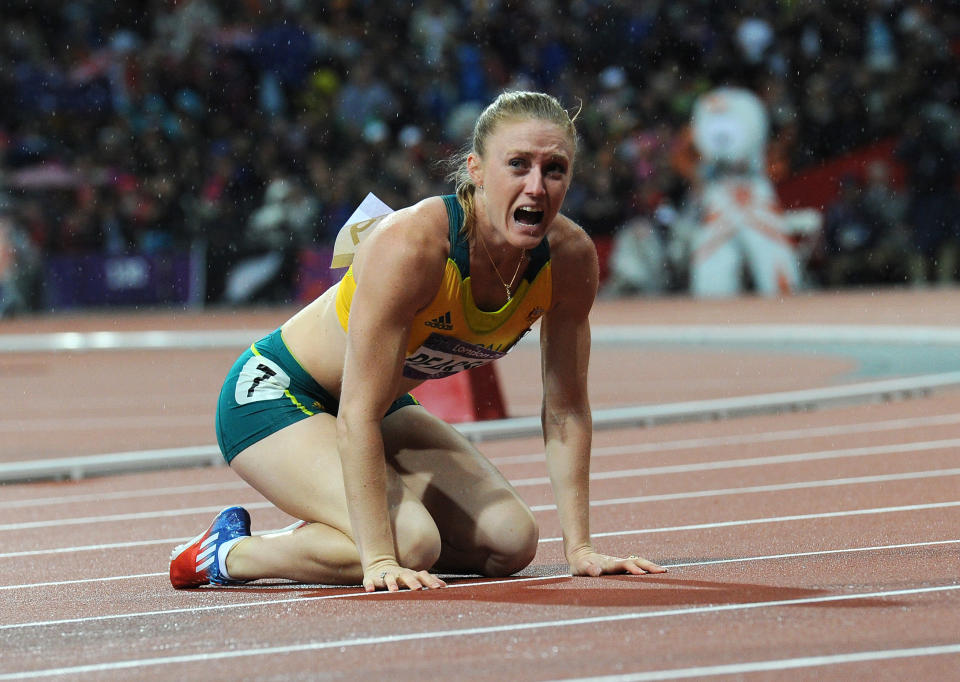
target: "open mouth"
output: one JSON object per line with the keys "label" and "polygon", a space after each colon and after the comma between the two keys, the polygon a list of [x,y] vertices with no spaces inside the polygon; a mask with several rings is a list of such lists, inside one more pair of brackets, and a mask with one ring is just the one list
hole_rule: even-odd
{"label": "open mouth", "polygon": [[544,215],[544,211],[540,210],[536,210],[528,207],[519,207],[514,212],[514,218],[517,223],[530,226],[538,225],[543,219]]}

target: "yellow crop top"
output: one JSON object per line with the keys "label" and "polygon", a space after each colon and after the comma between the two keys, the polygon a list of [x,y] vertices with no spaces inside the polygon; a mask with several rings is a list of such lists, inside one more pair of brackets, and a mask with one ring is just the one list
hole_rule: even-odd
{"label": "yellow crop top", "polygon": [[[546,238],[529,253],[530,260],[514,296],[499,310],[489,312],[478,309],[474,301],[470,281],[468,245],[460,229],[463,222],[463,211],[453,194],[443,197],[447,209],[451,249],[440,288],[432,302],[415,317],[407,347],[403,373],[405,377],[418,380],[441,378],[485,364],[505,355],[543,314],[550,306],[552,286],[549,247]],[[347,330],[351,303],[356,286],[351,267],[340,281],[336,295],[336,309],[341,325]]]}

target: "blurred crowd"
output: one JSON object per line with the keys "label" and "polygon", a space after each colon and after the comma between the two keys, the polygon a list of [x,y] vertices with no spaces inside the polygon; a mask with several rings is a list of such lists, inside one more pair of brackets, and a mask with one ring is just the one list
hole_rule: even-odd
{"label": "blurred crowd", "polygon": [[[862,0],[850,3],[749,0],[418,0],[414,2],[273,0],[6,0],[0,13],[0,271],[8,309],[37,309],[44,299],[37,264],[50,255],[93,251],[108,254],[202,248],[207,256],[206,301],[227,302],[230,270],[245,259],[273,254],[282,275],[261,291],[242,294],[252,300],[285,300],[299,249],[331,244],[337,229],[369,191],[395,208],[451,188],[441,162],[467,142],[476,115],[499,91],[512,88],[547,90],[575,112],[583,143],[565,211],[601,241],[639,218],[666,235],[685,194],[685,180],[670,167],[670,152],[698,94],[732,79],[762,96],[791,174],[874,142],[894,138],[906,182],[895,184],[883,166],[844,178],[836,203],[823,206],[824,234],[809,261],[812,285],[956,278],[957,177],[960,166],[960,4],[954,0]],[[667,289],[684,286],[667,271]]]}

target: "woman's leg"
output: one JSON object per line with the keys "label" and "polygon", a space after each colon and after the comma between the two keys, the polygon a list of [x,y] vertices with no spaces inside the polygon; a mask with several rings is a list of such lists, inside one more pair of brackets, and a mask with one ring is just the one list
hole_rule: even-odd
{"label": "woman's leg", "polygon": [[451,426],[419,406],[401,408],[384,419],[383,430],[389,463],[397,470],[406,486],[423,504],[435,521],[441,537],[441,554],[434,570],[455,573],[477,573],[488,576],[505,576],[519,571],[532,561],[537,549],[539,530],[531,510],[498,470],[468,441]]}
{"label": "woman's leg", "polygon": [[[247,448],[231,462],[232,469],[278,508],[296,518],[312,522],[292,531],[250,537],[236,544],[227,555],[226,566],[232,579],[283,578],[304,582],[331,584],[360,584],[362,577],[359,553],[352,538],[339,456],[336,447],[336,421],[330,414],[321,413],[290,425]],[[440,534],[429,513],[392,468],[388,466],[388,500],[396,541],[396,552],[401,565],[418,570],[426,569],[433,565],[440,553]]]}

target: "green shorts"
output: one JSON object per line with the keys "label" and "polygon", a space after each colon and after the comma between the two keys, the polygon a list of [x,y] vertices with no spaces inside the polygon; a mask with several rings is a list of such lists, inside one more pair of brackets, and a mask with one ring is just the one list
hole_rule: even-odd
{"label": "green shorts", "polygon": [[[339,405],[337,400],[308,374],[290,352],[278,329],[255,343],[240,356],[229,371],[220,394],[216,415],[216,435],[221,452],[228,463],[238,454],[249,446],[289,425],[318,413],[325,413],[336,416]],[[407,394],[392,403],[386,414],[391,413],[404,406],[419,404],[412,395]]]}

